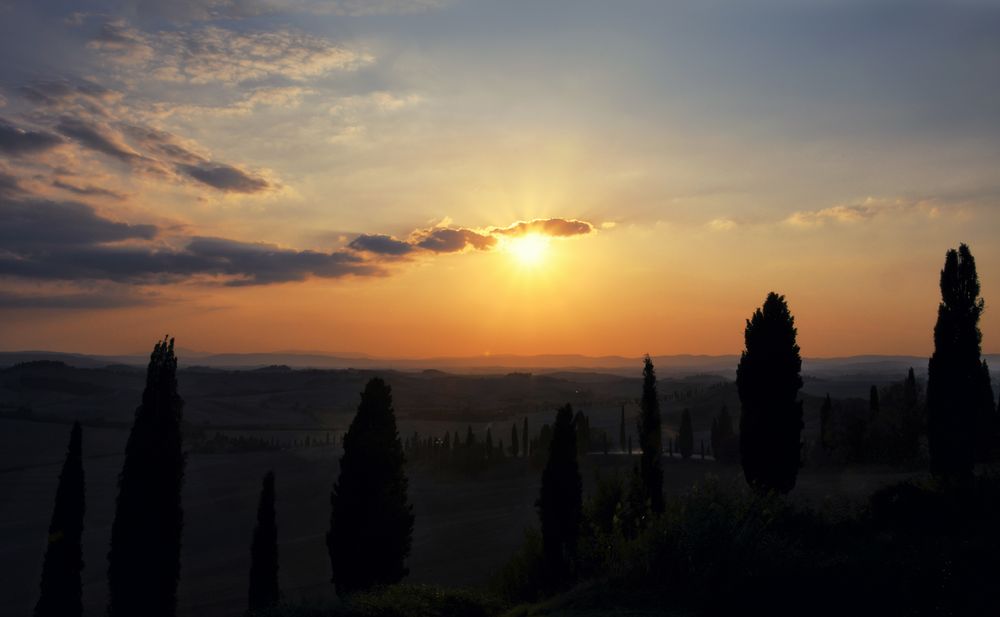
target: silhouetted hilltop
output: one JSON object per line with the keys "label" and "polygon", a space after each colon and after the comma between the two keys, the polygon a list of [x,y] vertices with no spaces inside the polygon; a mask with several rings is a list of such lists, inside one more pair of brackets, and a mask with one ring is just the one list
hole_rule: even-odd
{"label": "silhouetted hilltop", "polygon": [[[198,352],[187,352],[179,357],[182,367],[213,369],[275,369],[280,366],[290,369],[340,369],[418,371],[434,371],[465,374],[501,374],[513,372],[548,373],[604,373],[621,376],[634,376],[635,367],[642,359],[618,356],[548,355],[488,355],[469,357],[379,358],[357,353],[287,352],[209,354]],[[814,379],[856,376],[870,382],[874,377],[896,379],[912,366],[920,376],[926,371],[927,357],[899,355],[860,355],[835,358],[803,358],[803,374]],[[142,354],[94,355],[45,351],[0,351],[0,367],[8,367],[22,362],[55,361],[79,368],[99,368],[111,365],[144,366],[148,358]],[[682,354],[658,356],[652,358],[661,376],[716,375],[733,380],[739,359],[737,355],[695,355]],[[1000,371],[1000,354],[984,354],[995,375]]]}

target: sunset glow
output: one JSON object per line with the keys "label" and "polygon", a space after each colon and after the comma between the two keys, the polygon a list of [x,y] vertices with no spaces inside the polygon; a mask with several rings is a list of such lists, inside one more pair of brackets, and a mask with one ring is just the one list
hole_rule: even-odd
{"label": "sunset glow", "polygon": [[539,234],[531,234],[519,237],[508,240],[505,248],[515,259],[519,264],[529,267],[537,267],[543,264],[549,248],[549,239]]}
{"label": "sunset glow", "polygon": [[[772,289],[785,294],[797,318],[806,356],[929,352],[937,303],[937,273],[946,250],[966,241],[978,259],[987,307],[1000,303],[1000,204],[996,187],[1000,130],[994,60],[1000,44],[985,25],[1000,17],[986,8],[813,3],[782,11],[777,3],[663,3],[634,7],[556,2],[519,6],[459,0],[192,2],[90,0],[80,3],[0,2],[0,215],[0,347],[108,352],[139,351],[167,331],[197,350],[296,349],[411,355],[584,353],[738,353],[744,318]],[[984,349],[1000,350],[1000,312],[987,309],[983,318]],[[828,41],[851,41],[849,55],[829,55]],[[532,313],[512,320],[503,312],[524,305],[528,293]]]}

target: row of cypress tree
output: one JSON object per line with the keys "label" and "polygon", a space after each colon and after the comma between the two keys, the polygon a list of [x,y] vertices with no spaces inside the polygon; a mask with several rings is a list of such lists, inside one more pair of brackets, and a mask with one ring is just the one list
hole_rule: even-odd
{"label": "row of cypress tree", "polygon": [[[181,428],[183,401],[178,394],[173,338],[158,342],[151,355],[141,405],[137,408],[119,481],[108,566],[109,596],[108,615],[114,617],[175,614],[183,515],[180,497],[185,465]],[[390,386],[376,377],[365,386],[357,412],[345,436],[339,476],[331,494],[330,529],[326,538],[337,593],[347,594],[376,585],[397,582],[408,573],[405,563],[411,549],[414,518],[408,495],[403,446],[397,430]],[[972,476],[978,434],[985,426],[996,427],[988,372],[981,357],[981,335],[978,325],[984,306],[973,256],[965,244],[947,253],[940,284],[942,296],[934,333],[935,350],[930,360],[927,399],[931,472],[951,480]],[[772,292],[746,323],[745,344],[737,371],[737,387],[741,404],[739,441],[741,462],[747,483],[759,491],[788,492],[794,487],[801,460],[802,404],[797,395],[802,385],[800,352],[793,318],[784,297]],[[581,418],[568,404],[558,410],[547,444],[547,457],[537,506],[541,523],[547,579],[555,586],[568,579],[582,514],[582,488],[577,461]],[[35,615],[78,615],[82,612],[80,574],[83,564],[80,546],[85,505],[81,428],[74,424],[57,491]],[[656,515],[664,510],[661,417],[654,365],[645,356],[638,433],[642,455],[634,471],[631,498]],[[273,604],[279,597],[273,473],[264,477],[253,541],[249,603],[252,608]],[[693,447],[685,438],[679,445],[682,452]],[[990,410],[984,410],[987,391]]]}

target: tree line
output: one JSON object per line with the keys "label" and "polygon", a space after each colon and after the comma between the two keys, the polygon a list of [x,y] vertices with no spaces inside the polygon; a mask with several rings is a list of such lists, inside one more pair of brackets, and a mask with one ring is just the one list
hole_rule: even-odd
{"label": "tree line", "polygon": [[[654,363],[645,356],[638,426],[640,456],[625,485],[600,484],[590,506],[595,511],[585,518],[578,459],[594,445],[587,417],[567,404],[558,409],[552,426],[544,425],[537,438],[529,440],[527,423],[512,426],[507,449],[488,432],[481,444],[470,428],[463,443],[458,437],[401,439],[397,428],[390,385],[379,378],[370,379],[361,393],[359,407],[344,438],[339,477],[330,491],[330,527],[325,539],[331,565],[331,580],[340,596],[399,581],[406,576],[414,523],[405,468],[406,458],[457,453],[481,461],[500,456],[538,457],[545,462],[537,507],[541,531],[542,568],[536,584],[555,590],[573,581],[584,518],[605,531],[633,537],[664,513],[661,412]],[[185,468],[181,424],[184,403],[178,392],[173,338],[155,344],[120,472],[108,562],[108,615],[114,617],[175,615],[183,519],[181,496]],[[710,447],[717,457],[738,458],[747,484],[758,494],[786,493],[794,488],[802,459],[801,359],[794,320],[784,296],[772,292],[746,322],[737,376],[740,409],[738,434],[726,408],[713,420]],[[982,357],[979,319],[984,308],[975,263],[967,245],[948,251],[940,282],[942,296],[934,332],[934,352],[929,361],[926,409],[930,472],[948,483],[969,482],[975,461],[995,447],[1000,409],[994,408],[988,370]],[[35,616],[68,616],[82,614],[81,576],[85,481],[82,463],[82,431],[78,422],[73,426],[56,493]],[[248,603],[251,612],[279,602],[275,474],[268,472],[263,479],[251,545]],[[919,393],[912,369],[899,390],[871,391],[868,439],[875,439],[880,425],[889,433],[914,421]],[[833,447],[832,405],[828,396],[821,413],[820,448]],[[675,447],[688,458],[694,450],[690,413],[685,413]],[[905,414],[890,421],[882,415],[883,398],[899,397]],[[632,451],[626,439],[623,407],[618,446]],[[895,447],[912,448],[912,435],[906,433]],[[608,435],[601,432],[601,448],[607,451]]]}

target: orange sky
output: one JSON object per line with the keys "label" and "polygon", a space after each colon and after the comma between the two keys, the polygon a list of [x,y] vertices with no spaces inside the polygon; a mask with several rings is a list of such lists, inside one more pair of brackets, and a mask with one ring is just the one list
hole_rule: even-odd
{"label": "orange sky", "polygon": [[[930,353],[944,252],[966,241],[977,259],[987,308],[982,324],[985,351],[1000,352],[1000,320],[991,307],[1000,296],[999,191],[1000,82],[992,78],[1000,45],[1000,12],[923,4],[905,10],[895,3],[661,3],[587,4],[401,0],[340,3],[276,0],[212,5],[90,0],[78,4],[18,3],[0,10],[0,348],[110,353],[142,353],[167,332],[184,348],[212,352],[307,350],[412,357],[561,353],[607,355],[738,353],[745,319],[772,289],[787,296],[805,356]],[[515,247],[527,237],[543,246],[527,263]]]}

